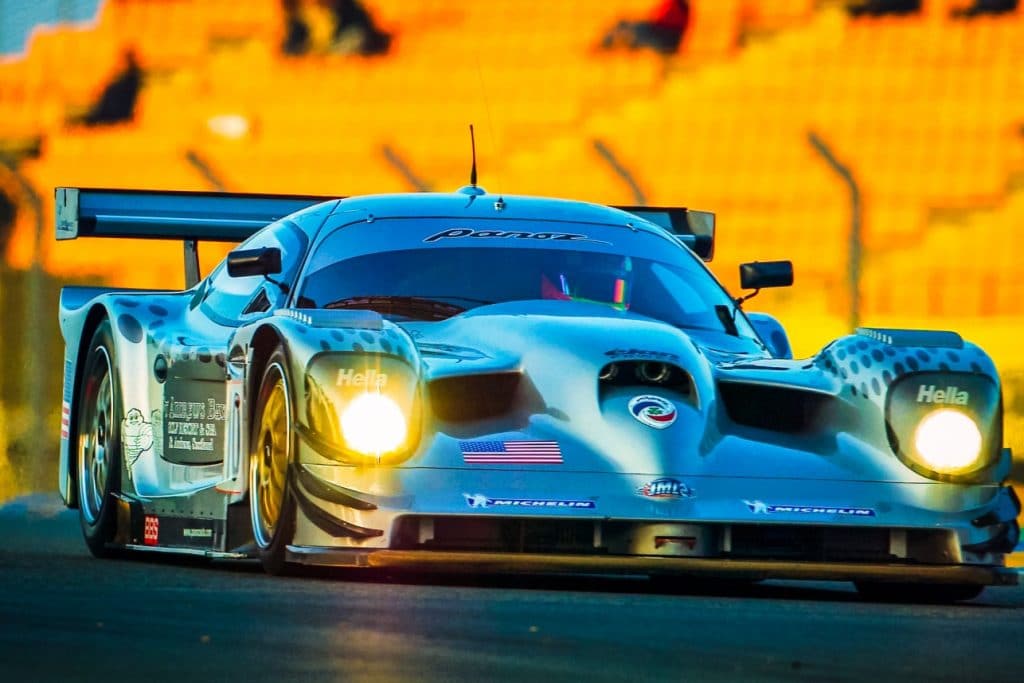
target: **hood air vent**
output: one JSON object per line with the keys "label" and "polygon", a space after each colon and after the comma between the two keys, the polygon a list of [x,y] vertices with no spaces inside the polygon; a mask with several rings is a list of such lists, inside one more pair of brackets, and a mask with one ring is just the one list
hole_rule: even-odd
{"label": "hood air vent", "polygon": [[441,420],[448,422],[462,422],[486,419],[509,414],[514,411],[520,401],[520,386],[523,376],[518,372],[494,373],[457,376],[438,379],[431,381],[428,386],[429,401],[435,415]]}
{"label": "hood air vent", "polygon": [[645,386],[669,389],[685,394],[691,393],[692,381],[689,374],[673,364],[659,361],[648,361],[619,361],[607,364],[601,370],[598,377],[602,388],[612,386]]}
{"label": "hood air vent", "polygon": [[729,418],[736,423],[756,428],[788,433],[800,433],[810,431],[818,424],[822,411],[830,404],[831,396],[794,388],[740,382],[720,381],[718,387]]}

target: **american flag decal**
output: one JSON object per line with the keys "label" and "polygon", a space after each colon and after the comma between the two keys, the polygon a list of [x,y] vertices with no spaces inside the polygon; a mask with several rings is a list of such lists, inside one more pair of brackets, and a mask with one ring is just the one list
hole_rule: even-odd
{"label": "american flag decal", "polygon": [[67,440],[69,436],[71,406],[70,401],[72,397],[73,389],[73,369],[71,361],[65,360],[64,367],[63,389],[62,400],[61,435],[61,440]]}
{"label": "american flag decal", "polygon": [[70,412],[70,405],[66,400],[62,404],[61,433],[61,439],[69,439]]}
{"label": "american flag decal", "polygon": [[531,440],[515,441],[493,441],[464,441],[459,443],[465,464],[561,464],[563,460],[559,445],[554,441],[535,441]]}

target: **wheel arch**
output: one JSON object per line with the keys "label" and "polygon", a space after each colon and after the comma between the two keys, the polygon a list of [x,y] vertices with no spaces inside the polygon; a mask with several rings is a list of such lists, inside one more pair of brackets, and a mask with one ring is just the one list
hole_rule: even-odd
{"label": "wheel arch", "polygon": [[[249,368],[247,393],[248,399],[247,414],[248,424],[252,425],[256,408],[256,398],[259,387],[259,383],[266,368],[267,363],[278,346],[282,347],[287,358],[289,356],[287,346],[284,342],[284,337],[280,330],[271,325],[262,325],[254,334],[251,340],[252,359]],[[295,397],[290,397],[293,402]]]}
{"label": "wheel arch", "polygon": [[294,423],[298,398],[293,383],[292,353],[286,341],[286,335],[279,329],[271,325],[264,325],[255,332],[250,341],[251,360],[249,365],[247,414],[250,433],[246,469],[255,476],[252,461],[256,437],[264,378],[272,359],[283,358],[281,372],[285,381],[285,400],[289,406],[288,411],[292,417],[292,427],[287,430],[287,436],[293,446],[285,465],[285,481],[282,501],[281,516],[277,523],[285,526],[277,529],[266,546],[262,546],[257,529],[256,512],[257,501],[254,480],[250,478],[245,499],[248,505],[234,505],[232,514],[236,538],[242,538],[241,513],[248,511],[249,523],[246,538],[255,547],[264,568],[270,574],[290,574],[287,564],[285,546],[295,535],[295,500],[289,501],[289,481],[293,477],[292,464],[297,455],[294,449],[298,437],[294,432]]}
{"label": "wheel arch", "polygon": [[249,459],[249,443],[254,422],[260,383],[268,361],[278,346],[284,346],[284,334],[272,324],[264,323],[253,331],[246,342],[245,337],[237,338],[229,355],[233,357],[242,351],[242,347],[247,346],[249,358],[246,370],[243,407],[244,427],[248,432],[245,437],[246,449],[241,455],[243,476],[246,481],[245,494],[228,506],[228,547],[242,547],[252,543],[254,539],[251,526],[248,481]]}
{"label": "wheel arch", "polygon": [[[88,312],[79,338],[75,355],[75,369],[72,386],[67,446],[68,451],[67,488],[66,506],[73,509],[79,508],[77,475],[79,451],[75,446],[78,440],[78,402],[86,358],[89,352],[90,342],[98,327],[105,321],[111,321],[111,314],[104,305],[97,303],[92,306]],[[118,353],[116,335],[113,335],[116,355]]]}

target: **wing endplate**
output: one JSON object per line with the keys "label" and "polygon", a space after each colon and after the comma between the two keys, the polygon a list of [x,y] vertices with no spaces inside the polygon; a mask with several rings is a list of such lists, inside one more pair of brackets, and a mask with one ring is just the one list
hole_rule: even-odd
{"label": "wing endplate", "polygon": [[612,207],[635,215],[658,225],[671,233],[704,261],[709,262],[713,259],[714,249],[715,214],[711,212],[701,211],[678,207],[618,206]]}

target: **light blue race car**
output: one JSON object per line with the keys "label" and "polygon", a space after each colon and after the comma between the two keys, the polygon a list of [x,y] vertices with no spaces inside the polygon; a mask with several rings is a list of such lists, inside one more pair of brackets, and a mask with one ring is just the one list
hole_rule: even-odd
{"label": "light blue race car", "polygon": [[[871,596],[954,600],[974,598],[986,586],[1017,584],[1004,559],[1017,543],[1019,502],[1006,483],[1012,456],[1002,442],[1001,384],[990,357],[954,332],[866,329],[832,342],[812,358],[794,361],[784,329],[771,316],[745,312],[705,266],[714,248],[714,215],[680,208],[614,207],[546,198],[490,195],[474,184],[453,193],[326,198],[57,188],[57,239],[93,236],[176,239],[185,242],[186,291],[65,287],[60,298],[60,323],[66,343],[59,486],[67,505],[78,508],[86,544],[97,557],[125,549],[259,559],[272,574],[303,564],[463,571],[640,573],[682,583],[693,577],[849,580]],[[756,262],[740,266],[744,289],[791,285],[789,262]],[[196,244],[199,240],[242,241],[205,279],[199,276]]]}

